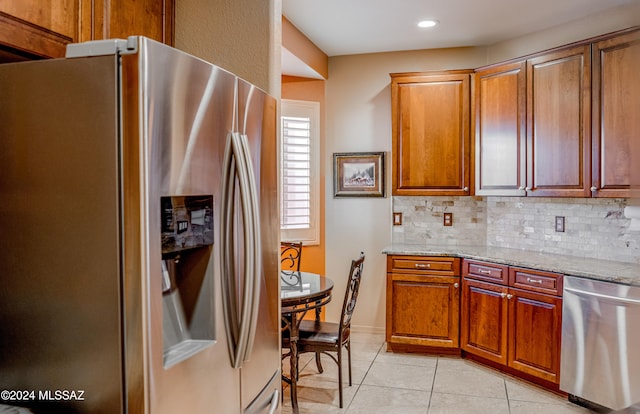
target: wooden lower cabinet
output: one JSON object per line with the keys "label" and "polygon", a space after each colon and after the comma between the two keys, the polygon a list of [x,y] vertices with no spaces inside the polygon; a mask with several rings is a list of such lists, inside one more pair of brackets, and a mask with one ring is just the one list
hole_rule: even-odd
{"label": "wooden lower cabinet", "polygon": [[519,371],[544,380],[557,384],[559,383],[560,353],[562,313],[562,298],[516,289],[510,289],[507,296],[509,304],[508,317],[508,366]]}
{"label": "wooden lower cabinet", "polygon": [[459,307],[460,293],[459,258],[434,258],[407,256],[388,256],[387,291],[386,340],[388,346],[391,350],[408,351],[448,350],[459,351]]}
{"label": "wooden lower cabinet", "polygon": [[463,357],[471,358],[558,392],[559,379],[562,312],[562,274],[553,273],[474,260],[465,260],[461,262],[459,258],[387,255],[386,342],[390,351],[438,353],[462,353]]}
{"label": "wooden lower cabinet", "polygon": [[[486,275],[468,272],[475,267],[483,271],[483,265],[490,267],[508,267],[473,261],[474,266],[469,266],[469,261],[465,261],[463,268],[461,312],[461,349],[467,353],[499,366],[503,366],[512,372],[525,374],[527,379],[540,379],[542,385],[557,385],[559,381],[561,328],[562,318],[562,300],[560,296],[562,287],[562,275],[551,273],[509,267],[509,285],[531,283],[531,290],[512,287],[507,284],[494,283],[475,279],[476,275],[486,279]],[[541,288],[555,292],[555,294],[540,293]]]}
{"label": "wooden lower cabinet", "polygon": [[470,279],[464,279],[462,284],[461,323],[461,348],[466,351],[502,365],[507,365],[507,356],[508,304],[505,299],[508,288],[496,284]]}

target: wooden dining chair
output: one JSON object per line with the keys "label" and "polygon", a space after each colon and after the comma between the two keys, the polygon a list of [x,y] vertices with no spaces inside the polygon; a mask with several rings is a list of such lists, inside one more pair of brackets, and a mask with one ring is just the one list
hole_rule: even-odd
{"label": "wooden dining chair", "polygon": [[359,259],[352,260],[339,323],[314,320],[302,320],[299,327],[298,354],[313,352],[316,356],[316,362],[319,373],[323,372],[320,358],[320,354],[326,354],[338,364],[338,377],[339,399],[340,408],[343,408],[342,371],[342,349],[346,348],[348,360],[349,380],[349,386],[352,386],[351,352],[350,336],[351,320],[357,300],[365,257],[364,253],[360,253]]}
{"label": "wooden dining chair", "polygon": [[281,246],[280,254],[281,260],[281,271],[300,271],[301,258],[302,254],[302,242],[281,242],[280,246]]}

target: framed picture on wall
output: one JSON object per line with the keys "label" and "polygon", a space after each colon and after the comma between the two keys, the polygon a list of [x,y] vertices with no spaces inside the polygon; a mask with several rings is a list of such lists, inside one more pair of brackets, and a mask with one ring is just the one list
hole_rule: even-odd
{"label": "framed picture on wall", "polygon": [[385,197],[385,173],[384,152],[357,152],[353,153],[333,153],[334,197]]}

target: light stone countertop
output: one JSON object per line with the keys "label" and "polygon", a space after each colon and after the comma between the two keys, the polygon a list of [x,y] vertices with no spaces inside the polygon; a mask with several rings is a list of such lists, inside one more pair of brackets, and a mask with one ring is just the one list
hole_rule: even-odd
{"label": "light stone countertop", "polygon": [[455,246],[437,245],[393,244],[384,248],[382,253],[389,255],[450,256],[484,261],[559,273],[570,276],[575,276],[626,284],[640,286],[640,265],[636,263],[612,261],[546,253],[542,253],[525,250],[485,246],[470,246],[461,245]]}

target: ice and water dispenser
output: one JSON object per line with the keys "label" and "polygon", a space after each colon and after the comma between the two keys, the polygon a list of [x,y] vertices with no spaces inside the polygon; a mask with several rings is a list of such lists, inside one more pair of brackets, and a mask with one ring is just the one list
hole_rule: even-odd
{"label": "ice and water dispenser", "polygon": [[214,237],[213,196],[207,194],[201,196],[170,196],[161,198],[162,266],[163,328],[164,367],[168,368],[188,358],[213,343],[215,336],[213,292],[213,270],[209,267]]}

